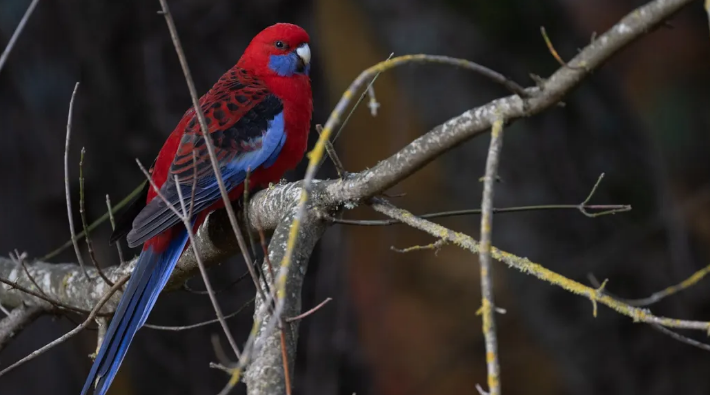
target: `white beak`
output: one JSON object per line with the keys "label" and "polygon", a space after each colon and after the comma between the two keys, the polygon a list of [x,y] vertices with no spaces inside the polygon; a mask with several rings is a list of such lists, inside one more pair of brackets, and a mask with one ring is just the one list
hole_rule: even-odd
{"label": "white beak", "polygon": [[303,43],[296,49],[296,53],[302,60],[304,64],[304,65],[308,65],[310,63],[311,57],[311,53],[309,45],[307,43]]}

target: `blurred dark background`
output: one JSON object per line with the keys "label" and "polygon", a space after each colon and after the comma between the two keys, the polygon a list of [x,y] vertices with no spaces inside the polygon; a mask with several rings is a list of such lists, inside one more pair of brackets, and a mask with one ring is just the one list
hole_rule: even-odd
{"label": "blurred dark background", "polygon": [[[699,1],[613,59],[566,99],[567,106],[518,122],[507,130],[495,206],[582,202],[601,172],[607,175],[592,203],[633,204],[633,212],[589,220],[573,210],[495,216],[494,244],[587,284],[587,274],[609,279],[606,289],[624,297],[642,297],[681,280],[708,263],[710,232],[710,67],[707,18]],[[149,164],[191,101],[157,1],[41,1],[0,75],[0,182],[0,252],[27,251],[32,258],[44,255],[68,239],[62,164],[67,108],[74,82],[82,81],[76,102],[71,150],[73,198],[78,199],[78,164],[80,147],[86,147],[86,189],[89,220],[105,212],[105,193],[117,202],[143,180],[133,158]],[[294,384],[296,394],[414,395],[475,393],[475,383],[485,384],[485,361],[480,327],[478,269],[475,257],[455,247],[399,255],[389,248],[431,243],[427,236],[401,226],[374,228],[335,226],[329,229],[313,257],[302,298],[307,309],[330,296],[334,301],[303,322]],[[559,66],[547,50],[538,28],[545,26],[558,51],[566,60],[643,0],[500,0],[496,1],[352,0],[264,0],[247,2],[218,0],[174,0],[170,3],[199,92],[205,92],[239,57],[252,35],[278,20],[299,23],[312,34],[315,123],[322,123],[345,87],[363,69],[391,54],[433,53],[472,59],[530,86],[529,73],[547,76]],[[710,355],[601,307],[595,319],[589,301],[495,264],[496,304],[508,311],[498,317],[503,389],[505,394],[710,394]],[[381,110],[373,119],[364,106],[358,110],[336,145],[348,170],[358,171],[375,164],[438,123],[507,92],[474,74],[440,66],[409,66],[380,77],[375,87]],[[215,394],[225,382],[223,373],[207,368],[215,358],[209,336],[221,333],[217,325],[182,332],[140,331],[112,388],[112,394]],[[457,148],[392,190],[407,193],[395,202],[417,213],[479,206],[488,135]],[[2,395],[78,394],[89,369],[97,332],[88,331],[0,379]],[[179,292],[163,295],[148,322],[181,326],[213,317],[208,297]],[[0,355],[1,368],[69,330],[75,324],[65,318],[41,318]],[[651,307],[658,315],[709,320],[710,294],[707,281]],[[30,0],[0,0],[0,47],[4,48]],[[253,285],[244,282],[219,295],[224,311],[235,311],[253,295]],[[118,263],[116,252],[107,246],[108,224],[92,234],[99,262],[106,266]],[[211,271],[217,288],[245,271],[237,259]],[[477,235],[479,217],[440,220],[445,225]],[[244,340],[251,323],[249,309],[229,322],[237,337]],[[376,218],[369,209],[359,208],[347,218]],[[54,261],[76,261],[70,249]],[[320,176],[333,177],[333,169],[326,166]],[[303,166],[289,178],[302,177]],[[687,333],[703,341],[703,333]]]}

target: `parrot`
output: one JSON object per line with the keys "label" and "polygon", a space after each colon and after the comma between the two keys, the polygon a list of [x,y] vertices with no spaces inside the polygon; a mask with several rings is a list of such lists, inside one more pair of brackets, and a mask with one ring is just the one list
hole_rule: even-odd
{"label": "parrot", "polygon": [[183,221],[167,204],[182,212],[178,191],[179,187],[188,208],[193,197],[190,222],[194,231],[203,223],[209,213],[224,206],[205,142],[208,135],[213,143],[223,182],[232,201],[238,200],[244,192],[244,182],[248,172],[250,187],[266,186],[281,179],[285,172],[295,168],[305,154],[313,109],[311,83],[309,75],[311,56],[308,33],[296,24],[278,23],[264,29],[253,38],[234,67],[227,71],[199,101],[208,129],[206,135],[202,132],[194,107],[187,110],[160,150],[148,174],[158,188],[162,197],[146,182],[139,198],[124,212],[111,237],[111,243],[125,236],[129,248],[144,245],[80,394],[104,395],[108,390],[126,354],[134,335],[143,326],[182,253],[190,240]]}

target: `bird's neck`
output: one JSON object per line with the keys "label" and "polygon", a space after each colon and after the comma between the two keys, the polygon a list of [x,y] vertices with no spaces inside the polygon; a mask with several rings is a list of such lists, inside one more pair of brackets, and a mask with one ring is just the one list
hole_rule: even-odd
{"label": "bird's neck", "polygon": [[291,107],[295,107],[309,114],[312,112],[312,95],[309,77],[305,75],[290,76],[292,77],[270,76],[263,79],[271,92],[279,98],[283,102],[285,106]]}
{"label": "bird's neck", "polygon": [[284,106],[286,122],[290,127],[290,132],[295,132],[307,134],[310,126],[311,117],[313,109],[311,88],[308,76],[302,75],[288,77],[272,76],[264,79],[264,81],[271,92],[281,100]]}

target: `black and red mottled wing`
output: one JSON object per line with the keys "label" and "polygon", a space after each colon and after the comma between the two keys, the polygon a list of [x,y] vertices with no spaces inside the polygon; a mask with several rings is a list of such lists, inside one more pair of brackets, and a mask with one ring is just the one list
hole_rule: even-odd
{"label": "black and red mottled wing", "polygon": [[[282,102],[266,88],[262,82],[239,69],[235,69],[223,77],[201,100],[201,106],[204,111],[210,137],[213,143],[225,186],[229,190],[242,183],[248,170],[253,171],[260,166],[268,167],[275,161],[286,139]],[[161,188],[161,193],[169,204],[159,197],[155,198],[136,214],[130,231],[127,236],[128,246],[137,246],[181,221],[170,206],[181,212],[178,187],[186,200],[186,207],[190,207],[190,199],[194,183],[195,191],[193,205],[194,215],[221,198],[217,182],[215,178],[205,140],[193,108],[185,114],[189,121],[180,123],[186,125],[177,152],[170,167],[168,178]]]}

